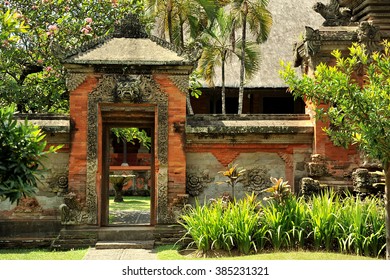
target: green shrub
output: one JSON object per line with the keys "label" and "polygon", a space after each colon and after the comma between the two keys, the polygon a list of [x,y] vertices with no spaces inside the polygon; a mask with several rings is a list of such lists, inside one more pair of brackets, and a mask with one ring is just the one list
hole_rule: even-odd
{"label": "green shrub", "polygon": [[198,204],[182,217],[184,221],[183,225],[187,230],[186,236],[191,236],[198,249],[205,251],[216,249],[230,250],[235,249],[244,254],[271,248],[275,250],[312,249],[331,251],[338,251],[360,255],[380,257],[384,252],[386,242],[385,233],[385,222],[383,201],[378,198],[367,198],[363,200],[348,194],[345,199],[331,191],[327,191],[319,195],[315,195],[307,202],[302,198],[298,198],[292,195],[286,196],[283,200],[272,199],[263,205],[256,201],[256,197],[253,195],[241,200],[228,203],[218,200],[211,204],[202,206]]}
{"label": "green shrub", "polygon": [[37,187],[37,180],[36,175],[38,171],[38,167],[42,165],[40,161],[41,157],[47,153],[54,152],[57,148],[52,147],[45,152],[46,144],[43,140],[45,136],[37,126],[33,125],[26,120],[20,123],[14,119],[15,106],[0,107],[0,143],[1,147],[0,158],[0,197],[7,198],[12,202],[17,201],[23,197],[27,196],[31,196],[35,194]]}
{"label": "green shrub", "polygon": [[343,206],[340,212],[340,217],[339,224],[341,229],[338,236],[339,246],[339,251],[347,253],[354,253],[358,255],[361,255],[377,257],[384,251],[385,245],[385,234],[384,211],[384,206],[380,199],[373,197],[367,198],[363,200],[359,197],[354,197],[350,195],[343,200]]}
{"label": "green shrub", "polygon": [[309,211],[309,219],[311,231],[308,235],[312,237],[315,249],[319,250],[324,248],[328,251],[335,248],[335,245],[340,227],[338,222],[341,208],[340,197],[333,192],[326,191],[321,194],[313,196],[310,202],[311,211]]}

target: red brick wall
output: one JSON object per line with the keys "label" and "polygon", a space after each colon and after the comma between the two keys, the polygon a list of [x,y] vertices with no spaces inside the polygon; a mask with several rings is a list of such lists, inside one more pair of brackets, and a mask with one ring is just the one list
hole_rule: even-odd
{"label": "red brick wall", "polygon": [[69,186],[69,192],[76,192],[81,201],[85,201],[87,176],[87,150],[88,108],[88,94],[94,90],[97,85],[98,81],[97,77],[90,75],[79,87],[70,93],[70,115],[73,128],[71,134],[71,139],[69,163],[69,174],[68,178]]}
{"label": "red brick wall", "polygon": [[185,185],[186,181],[186,156],[184,148],[185,143],[184,136],[184,126],[186,119],[186,98],[185,93],[181,92],[179,88],[169,79],[169,75],[163,74],[154,75],[154,78],[159,85],[162,91],[166,92],[168,95],[168,199],[168,203],[171,204],[178,194],[186,194],[186,189]]}

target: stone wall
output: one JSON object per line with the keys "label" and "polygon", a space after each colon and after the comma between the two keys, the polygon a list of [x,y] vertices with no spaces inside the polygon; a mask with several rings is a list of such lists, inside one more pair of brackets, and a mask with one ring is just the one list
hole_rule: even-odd
{"label": "stone wall", "polygon": [[187,134],[187,192],[190,196],[189,202],[193,204],[197,198],[202,203],[208,200],[220,197],[226,193],[232,193],[231,188],[225,182],[227,178],[218,172],[227,170],[229,164],[236,164],[246,170],[243,181],[235,189],[235,198],[241,198],[253,192],[261,197],[266,194],[262,191],[271,186],[270,177],[282,178],[288,181],[293,188],[298,190],[298,183],[301,178],[307,176],[306,164],[310,159],[312,151],[312,142],[313,132],[311,123],[307,121],[308,116],[302,115],[286,115],[282,116],[260,115],[234,116],[198,115],[188,117],[186,130]]}
{"label": "stone wall", "polygon": [[69,118],[64,116],[54,116],[42,115],[34,116],[22,115],[17,117],[21,119],[27,118],[33,123],[39,125],[46,134],[47,145],[52,146],[63,145],[63,147],[54,154],[47,155],[42,161],[44,168],[40,170],[37,176],[39,180],[38,185],[38,190],[35,197],[27,198],[21,200],[18,206],[16,203],[12,204],[7,200],[0,201],[0,220],[21,220],[25,219],[56,220],[60,220],[59,207],[63,202],[63,196],[68,190],[68,177],[69,143],[69,128],[70,130]]}

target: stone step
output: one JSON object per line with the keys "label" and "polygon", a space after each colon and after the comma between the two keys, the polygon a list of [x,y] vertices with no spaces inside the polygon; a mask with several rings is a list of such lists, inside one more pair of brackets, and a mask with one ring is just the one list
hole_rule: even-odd
{"label": "stone step", "polygon": [[110,241],[108,242],[117,241],[137,241],[150,240],[154,240],[154,228],[146,226],[144,227],[136,226],[138,227],[111,227],[103,228],[99,229],[97,239],[98,237],[98,241]]}
{"label": "stone step", "polygon": [[112,242],[104,241],[106,242],[101,241],[97,242],[95,246],[96,249],[153,249],[154,247],[154,240],[146,240],[144,241],[135,240],[131,241],[110,241]]}
{"label": "stone step", "polygon": [[49,247],[52,242],[54,238],[55,237],[49,237],[45,238],[39,237],[14,237],[12,238],[1,238],[0,241],[0,248],[29,248],[27,249],[34,248],[45,248]]}

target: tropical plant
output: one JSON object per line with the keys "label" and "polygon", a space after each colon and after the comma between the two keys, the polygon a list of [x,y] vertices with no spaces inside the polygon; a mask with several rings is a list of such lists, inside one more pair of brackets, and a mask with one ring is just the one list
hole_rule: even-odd
{"label": "tropical plant", "polygon": [[51,147],[46,151],[45,134],[36,126],[27,121],[19,122],[14,118],[15,106],[0,107],[0,198],[10,199],[11,203],[19,200],[24,197],[28,196],[32,196],[36,193],[37,187],[37,180],[38,168],[43,166],[40,160],[45,155],[56,151],[59,147]]}
{"label": "tropical plant", "polygon": [[[341,52],[337,50],[332,52],[336,62],[332,67],[325,64],[318,65],[312,77],[307,76],[299,77],[290,64],[282,63],[281,75],[289,86],[291,91],[295,97],[305,97],[316,109],[317,117],[327,120],[331,125],[324,129],[335,144],[346,146],[355,143],[369,156],[382,162],[386,177],[386,196],[385,200],[386,216],[386,232],[387,238],[386,255],[390,260],[390,124],[389,120],[390,116],[390,84],[390,42],[384,41],[382,52],[368,52],[365,45],[353,44],[350,48],[349,57],[343,57]],[[362,69],[366,75],[358,77]]]}
{"label": "tropical plant", "polygon": [[238,166],[238,164],[236,164],[232,163],[228,165],[228,169],[224,171],[221,171],[217,172],[228,178],[223,182],[218,182],[219,184],[224,183],[226,183],[231,187],[233,199],[235,199],[235,188],[239,182],[240,184],[244,178],[243,174],[244,175],[246,171],[247,170],[243,168]]}
{"label": "tropical plant", "polygon": [[267,192],[272,194],[269,197],[265,197],[264,200],[272,200],[270,199],[277,201],[278,203],[282,203],[286,200],[292,195],[291,191],[291,187],[288,183],[288,181],[284,181],[283,178],[275,179],[277,178],[271,177],[270,179],[273,184],[273,186],[264,190],[264,191],[261,192]]}
{"label": "tropical plant", "polygon": [[215,23],[205,30],[205,32],[202,38],[203,46],[202,54],[199,61],[198,66],[199,73],[203,76],[205,80],[210,86],[214,86],[214,78],[216,74],[217,66],[221,66],[222,87],[221,91],[222,105],[222,114],[226,114],[225,91],[225,68],[227,60],[236,55],[235,48],[236,41],[232,41],[231,35],[233,31],[233,26],[234,18],[226,13],[223,8],[218,10],[216,17]]}
{"label": "tropical plant", "polygon": [[121,140],[125,143],[130,143],[135,144],[134,140],[138,140],[139,143],[145,147],[150,150],[151,146],[151,138],[147,133],[145,130],[137,128],[112,128],[111,130],[115,135],[116,136],[118,141]]}
{"label": "tropical plant", "polygon": [[238,108],[238,114],[242,114],[245,78],[249,79],[253,76],[254,72],[249,71],[247,64],[252,59],[246,56],[247,34],[248,30],[247,25],[249,25],[249,30],[255,37],[256,43],[262,43],[266,41],[270,33],[272,24],[272,16],[267,7],[270,0],[232,0],[232,7],[239,20],[236,24],[236,28],[241,28],[242,32],[241,42],[241,53],[240,57],[241,61],[240,70],[239,101]]}
{"label": "tropical plant", "polygon": [[[83,0],[52,1],[10,0],[0,2],[0,14],[1,18],[0,25],[1,34],[0,47],[0,101],[4,104],[16,104],[18,112],[68,112],[69,98],[65,83],[65,73],[61,60],[69,51],[92,39],[112,32],[114,28],[114,23],[121,20],[127,13],[134,12],[141,14],[143,2],[138,0],[119,0],[115,1]],[[16,28],[10,29],[10,24]]]}

